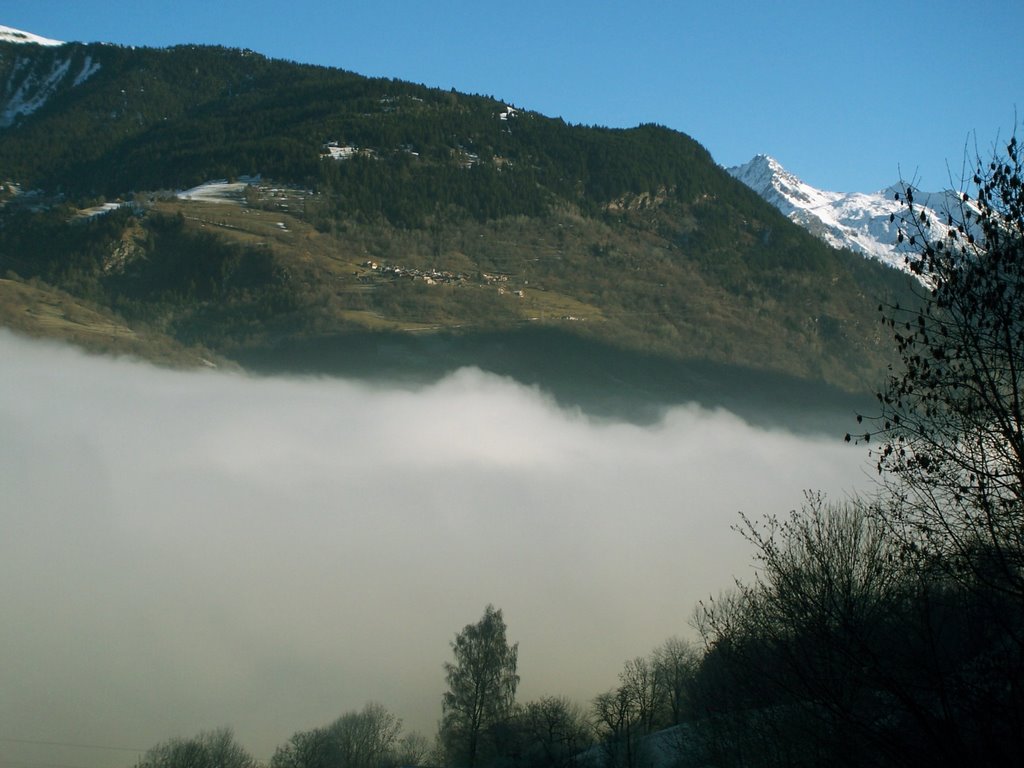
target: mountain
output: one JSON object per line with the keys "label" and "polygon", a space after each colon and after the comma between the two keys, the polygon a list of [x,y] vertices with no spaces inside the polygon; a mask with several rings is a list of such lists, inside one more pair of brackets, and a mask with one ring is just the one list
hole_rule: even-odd
{"label": "mountain", "polygon": [[[728,173],[743,182],[790,219],[835,248],[845,248],[901,269],[906,269],[907,248],[897,243],[899,217],[904,211],[904,204],[894,197],[903,192],[903,185],[896,184],[873,193],[841,193],[820,190],[807,184],[789,172],[775,159],[766,155],[758,155],[746,164],[728,168]],[[958,209],[960,202],[955,192],[925,193],[915,190],[915,199],[930,211],[931,218],[944,221],[946,211]]]}
{"label": "mountain", "polygon": [[625,130],[572,125],[502,100],[264,57],[250,50],[184,45],[164,50],[75,43],[54,46],[0,41],[0,111],[0,322],[42,335],[65,335],[82,323],[54,323],[54,308],[120,330],[110,334],[78,332],[80,343],[167,360],[290,360],[289,350],[361,343],[365,339],[446,337],[477,351],[472,339],[559,337],[552,350],[578,341],[651,359],[719,365],[862,390],[874,387],[888,360],[877,330],[876,304],[907,292],[908,281],[891,270],[817,241],[720,168],[697,140],[655,124]]}

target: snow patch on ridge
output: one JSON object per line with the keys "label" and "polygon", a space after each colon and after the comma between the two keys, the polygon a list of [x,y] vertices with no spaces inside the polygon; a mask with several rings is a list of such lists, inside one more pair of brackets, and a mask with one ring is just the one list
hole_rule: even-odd
{"label": "snow patch on ridge", "polygon": [[6,26],[0,25],[0,42],[24,44],[33,44],[45,46],[60,46],[65,44],[64,42],[46,38],[27,32]]}

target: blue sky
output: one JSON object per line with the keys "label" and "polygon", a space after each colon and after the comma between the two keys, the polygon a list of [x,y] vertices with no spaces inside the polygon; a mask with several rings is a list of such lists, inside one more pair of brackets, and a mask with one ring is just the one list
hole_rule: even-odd
{"label": "blue sky", "polygon": [[930,190],[948,185],[950,174],[959,179],[964,148],[976,144],[983,154],[1013,130],[1017,110],[1024,109],[1024,4],[1017,0],[975,0],[970,6],[951,0],[888,2],[791,2],[640,0],[631,3],[590,0],[492,2],[463,0],[347,2],[343,0],[136,0],[124,3],[69,0],[1,0],[0,23],[56,39],[156,46],[193,42],[252,48],[269,56],[339,67],[368,75],[395,77],[444,88],[489,95],[572,122],[623,127],[654,121],[694,136],[723,165],[741,164],[758,152],[769,153],[813,186],[842,191],[873,191],[903,178]]}

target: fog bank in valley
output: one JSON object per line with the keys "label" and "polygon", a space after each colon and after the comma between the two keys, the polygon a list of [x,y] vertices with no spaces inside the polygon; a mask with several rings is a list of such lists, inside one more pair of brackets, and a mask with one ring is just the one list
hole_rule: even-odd
{"label": "fog bank in valley", "polygon": [[144,748],[168,737],[231,724],[240,742],[264,760],[297,729],[313,728],[373,699],[431,737],[437,721],[450,640],[490,602],[503,609],[511,639],[520,642],[520,699],[563,693],[584,702],[613,685],[625,659],[646,653],[670,635],[688,633],[687,621],[695,601],[724,589],[749,566],[749,549],[730,528],[738,513],[786,512],[812,487],[839,497],[868,484],[864,454],[833,435],[814,438],[752,428],[729,413],[677,406],[652,427],[598,420],[558,407],[543,392],[469,368],[421,388],[372,386],[339,379],[257,378],[222,372],[173,372],[130,361],[105,359],[0,332],[0,659],[0,758],[80,766],[132,764],[135,754],[15,743],[12,739]]}

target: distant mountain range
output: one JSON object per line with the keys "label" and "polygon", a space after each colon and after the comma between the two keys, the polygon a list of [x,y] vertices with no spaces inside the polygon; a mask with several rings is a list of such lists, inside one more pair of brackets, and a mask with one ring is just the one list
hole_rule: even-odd
{"label": "distant mountain range", "polygon": [[[900,215],[905,211],[904,204],[895,196],[904,192],[903,184],[895,184],[873,193],[845,193],[820,190],[804,182],[789,172],[777,160],[761,153],[745,164],[728,168],[728,173],[743,182],[790,219],[835,248],[848,249],[900,269],[906,269],[907,246],[896,243]],[[960,205],[955,191],[928,193],[915,190],[915,197],[918,203],[929,209],[936,220],[944,220],[947,209],[954,210]],[[896,221],[889,220],[895,214]]]}
{"label": "distant mountain range", "polygon": [[[481,350],[469,341],[542,332],[654,359],[703,362],[823,382],[854,391],[873,389],[887,363],[888,346],[878,334],[877,304],[909,290],[906,276],[811,236],[718,166],[699,143],[685,134],[652,124],[624,130],[574,125],[496,99],[264,57],[250,50],[188,45],[159,49],[49,41],[5,27],[0,35],[0,325],[169,362],[255,359],[315,340],[401,334],[461,336],[461,349]],[[522,344],[504,347],[521,358]]]}

